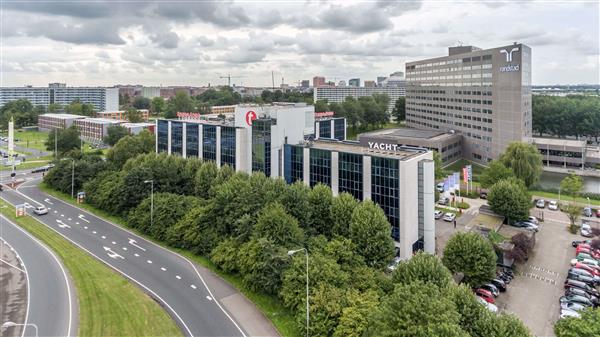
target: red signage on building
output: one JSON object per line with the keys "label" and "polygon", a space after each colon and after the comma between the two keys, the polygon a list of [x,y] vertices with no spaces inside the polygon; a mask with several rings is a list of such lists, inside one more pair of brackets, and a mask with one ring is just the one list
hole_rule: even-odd
{"label": "red signage on building", "polygon": [[201,114],[200,113],[190,112],[177,112],[176,114],[178,118],[183,119],[200,119]]}
{"label": "red signage on building", "polygon": [[325,112],[315,112],[315,117],[319,118],[322,117],[329,117],[334,116],[334,112],[332,111],[327,111]]}
{"label": "red signage on building", "polygon": [[252,126],[252,121],[256,120],[257,118],[257,116],[255,112],[250,110],[250,111],[247,112],[245,116],[246,123],[250,126]]}

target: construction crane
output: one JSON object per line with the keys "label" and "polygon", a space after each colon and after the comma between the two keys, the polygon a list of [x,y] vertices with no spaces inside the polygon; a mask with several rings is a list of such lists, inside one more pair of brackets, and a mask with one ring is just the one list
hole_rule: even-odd
{"label": "construction crane", "polygon": [[234,78],[244,78],[240,76],[232,76],[229,74],[226,76],[221,76],[218,78],[223,79],[227,79],[228,81],[228,86],[231,86],[231,79]]}

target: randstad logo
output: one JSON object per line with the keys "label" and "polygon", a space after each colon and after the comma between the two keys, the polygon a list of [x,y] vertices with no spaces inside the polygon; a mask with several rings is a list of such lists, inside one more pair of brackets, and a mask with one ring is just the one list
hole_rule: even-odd
{"label": "randstad logo", "polygon": [[500,53],[505,54],[506,58],[506,62],[512,62],[513,54],[515,52],[519,50],[519,49],[520,48],[517,47],[513,48],[509,51],[508,51],[505,49],[500,50]]}
{"label": "randstad logo", "polygon": [[250,126],[252,126],[252,122],[257,119],[257,116],[255,112],[253,111],[248,111],[245,116],[246,123]]}
{"label": "randstad logo", "polygon": [[516,65],[510,65],[504,66],[499,68],[500,72],[512,72],[519,71],[520,68],[518,64]]}

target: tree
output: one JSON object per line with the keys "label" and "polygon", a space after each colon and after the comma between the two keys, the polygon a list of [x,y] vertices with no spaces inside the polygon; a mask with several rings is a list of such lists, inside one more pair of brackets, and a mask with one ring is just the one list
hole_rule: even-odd
{"label": "tree", "polygon": [[575,318],[571,317],[558,320],[554,326],[554,330],[557,337],[593,337],[600,336],[600,309],[593,309],[589,308],[580,312],[581,314],[581,318]]}
{"label": "tree", "polygon": [[[70,127],[65,129],[56,129],[53,131],[49,132],[47,141],[46,142],[46,149],[50,151],[55,151],[55,144],[59,155],[63,155],[67,152],[74,149],[80,150],[81,146],[81,142],[79,138],[80,136],[79,132],[74,125]],[[54,141],[56,136],[56,142]]]}
{"label": "tree", "polygon": [[464,277],[463,282],[475,287],[487,282],[495,276],[496,260],[496,254],[489,240],[476,233],[455,233],[449,240],[446,246],[442,260],[443,264],[453,273],[463,273]]}
{"label": "tree", "polygon": [[134,123],[139,123],[144,121],[143,116],[141,112],[135,108],[128,108],[125,113],[125,117],[129,122]]}
{"label": "tree", "polygon": [[480,177],[480,181],[481,187],[485,188],[489,188],[497,182],[501,180],[509,178],[514,176],[514,175],[511,169],[506,167],[501,161],[497,160],[493,160],[490,164],[482,173]]}
{"label": "tree", "polygon": [[302,246],[304,239],[304,234],[298,224],[297,220],[287,213],[284,208],[280,203],[275,202],[265,206],[258,217],[253,233],[256,238],[266,238],[270,240],[276,245],[286,247],[295,247]]}
{"label": "tree", "polygon": [[401,262],[397,267],[392,276],[393,282],[401,284],[408,284],[419,281],[425,283],[431,283],[441,288],[447,287],[454,282],[453,281],[451,273],[442,263],[438,257],[425,253],[419,252],[409,260]]}
{"label": "tree", "polygon": [[456,337],[468,337],[467,333],[460,328],[460,315],[451,299],[439,288],[432,284],[425,284],[416,282],[406,285],[396,285],[393,293],[382,300],[381,304],[377,307],[371,316],[365,336],[390,337],[394,336],[403,337],[428,337],[433,336]]}
{"label": "tree", "polygon": [[237,255],[239,269],[245,284],[252,290],[274,295],[281,289],[283,274],[290,262],[286,249],[279,246],[271,240],[267,238],[256,238],[246,243],[241,246]]}
{"label": "tree", "polygon": [[155,148],[155,138],[148,130],[144,130],[137,135],[127,135],[121,138],[108,152],[106,156],[108,161],[117,169],[121,169],[128,159],[133,158],[139,155],[154,152]]}
{"label": "tree", "polygon": [[527,190],[522,182],[515,178],[507,178],[509,179],[500,180],[491,187],[488,193],[488,203],[492,211],[500,215],[507,217],[509,222],[526,219],[529,214],[529,210],[531,206],[531,198]]}
{"label": "tree", "polygon": [[315,112],[323,112],[328,111],[328,102],[325,100],[318,100],[314,102]]}
{"label": "tree", "polygon": [[321,184],[317,184],[308,194],[308,201],[310,209],[310,216],[308,226],[306,230],[310,235],[322,234],[329,238],[331,237],[332,220],[331,217],[331,207],[333,200],[332,191],[328,186]]}
{"label": "tree", "polygon": [[192,100],[186,92],[180,91],[177,92],[175,97],[171,98],[168,102],[164,116],[166,118],[175,118],[177,112],[189,112],[194,111],[194,106]]}
{"label": "tree", "polygon": [[376,308],[379,303],[377,294],[373,292],[366,292],[352,296],[352,292],[348,292],[351,296],[347,296],[348,306],[343,309],[337,325],[333,334],[333,337],[362,337],[368,326],[368,317]]}
{"label": "tree", "polygon": [[508,146],[504,153],[501,155],[499,160],[508,168],[512,170],[515,176],[523,181],[528,188],[538,181],[542,170],[542,157],[539,153],[535,145],[521,142],[511,142]]}
{"label": "tree", "polygon": [[74,101],[69,104],[69,105],[65,107],[65,111],[70,114],[81,115],[85,116],[92,117],[94,113],[94,105],[90,104],[83,103],[78,100],[74,100]]}
{"label": "tree", "polygon": [[565,213],[568,217],[570,221],[571,228],[574,228],[575,224],[581,215],[583,210],[583,207],[582,207],[577,204],[573,202],[569,203],[568,203],[561,205],[561,211]]}
{"label": "tree", "polygon": [[399,97],[396,101],[394,105],[394,107],[392,111],[392,116],[395,118],[396,122],[400,123],[406,119],[405,101],[405,97]]}
{"label": "tree", "polygon": [[353,212],[359,203],[352,195],[346,192],[342,192],[338,197],[333,198],[331,209],[331,217],[332,222],[331,227],[331,232],[333,236],[338,235],[342,237],[348,237],[350,232],[350,220]]}
{"label": "tree", "polygon": [[583,188],[583,181],[581,177],[572,173],[571,173],[560,182],[560,187],[563,193],[571,196],[576,197],[580,193]]}
{"label": "tree", "polygon": [[151,105],[151,100],[148,98],[140,96],[139,96],[134,99],[133,106],[136,109],[149,109]]}
{"label": "tree", "polygon": [[37,117],[40,111],[35,111],[33,105],[26,99],[20,99],[11,101],[3,105],[0,109],[0,122],[2,128],[6,129],[9,121],[14,117],[15,127],[20,127],[30,125],[35,125],[37,122]]}
{"label": "tree", "polygon": [[367,265],[377,268],[381,268],[388,264],[394,254],[394,245],[391,236],[391,227],[383,211],[380,207],[370,200],[365,200],[356,207],[352,214],[350,225],[350,238],[356,245],[356,252],[365,258]]}
{"label": "tree", "polygon": [[129,131],[124,127],[120,125],[110,125],[107,129],[107,135],[105,136],[104,141],[107,145],[113,146],[122,138],[128,135],[129,135]]}
{"label": "tree", "polygon": [[445,174],[443,167],[442,162],[441,154],[437,151],[433,151],[434,169],[434,173],[436,181],[438,179],[444,178]]}
{"label": "tree", "polygon": [[153,115],[158,115],[162,114],[165,109],[166,104],[164,98],[159,96],[160,97],[154,97],[151,102],[150,109]]}
{"label": "tree", "polygon": [[202,163],[201,167],[197,171],[194,181],[195,189],[195,194],[201,198],[206,199],[209,197],[211,188],[215,179],[216,179],[219,170],[215,163],[211,161],[207,161]]}

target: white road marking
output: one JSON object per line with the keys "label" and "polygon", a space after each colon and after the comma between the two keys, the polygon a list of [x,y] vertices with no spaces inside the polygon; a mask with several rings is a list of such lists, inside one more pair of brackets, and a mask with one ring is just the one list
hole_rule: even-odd
{"label": "white road marking", "polygon": [[126,247],[122,247],[123,250],[126,251],[127,251],[127,248]]}
{"label": "white road marking", "polygon": [[212,297],[207,295],[206,298],[210,301],[212,301]]}
{"label": "white road marking", "polygon": [[147,260],[148,265],[149,264],[152,264],[152,261],[151,260]]}
{"label": "white road marking", "polygon": [[114,241],[110,242],[114,245],[116,245],[116,242]]}
{"label": "white road marking", "polygon": [[60,220],[57,219],[56,222],[57,222],[59,227],[62,228],[70,228],[72,227],[64,223]]}
{"label": "white road marking", "polygon": [[50,201],[51,200],[47,198],[43,200],[45,201],[45,202],[51,205],[54,204]]}
{"label": "white road marking", "polygon": [[102,239],[106,239],[106,236],[101,236]]}
{"label": "white road marking", "polygon": [[98,233],[96,231],[92,231],[93,235],[94,234]]}
{"label": "white road marking", "polygon": [[103,249],[107,252],[108,256],[114,259],[120,258],[123,259],[125,258],[111,250],[109,247],[105,247],[104,245]]}
{"label": "white road marking", "polygon": [[85,222],[90,223],[90,221],[86,219],[85,219],[83,214],[79,214],[78,218]]}
{"label": "white road marking", "polygon": [[162,272],[163,271],[164,271],[168,270],[164,267],[161,267]]}
{"label": "white road marking", "polygon": [[60,214],[61,217],[64,217],[64,214]]}
{"label": "white road marking", "polygon": [[197,289],[197,287],[196,286],[192,284],[192,285],[189,286],[193,289]]}
{"label": "white road marking", "polygon": [[181,276],[177,275],[176,274],[176,278],[180,280],[181,280]]}
{"label": "white road marking", "polygon": [[84,226],[84,229],[88,229],[88,227],[86,226]]}
{"label": "white road marking", "polygon": [[55,214],[58,213],[56,210],[53,211]]}
{"label": "white road marking", "polygon": [[142,247],[140,247],[134,239],[128,238],[129,242],[129,244],[143,251],[145,251],[147,250]]}
{"label": "white road marking", "polygon": [[75,224],[79,225],[80,223],[79,222],[75,222]]}
{"label": "white road marking", "polygon": [[66,220],[71,221],[72,221],[72,218],[69,218]]}
{"label": "white road marking", "polygon": [[135,253],[134,256],[139,257],[139,254]]}
{"label": "white road marking", "polygon": [[0,262],[1,262],[7,265],[24,273],[26,273],[26,271],[6,261],[0,258]]}

